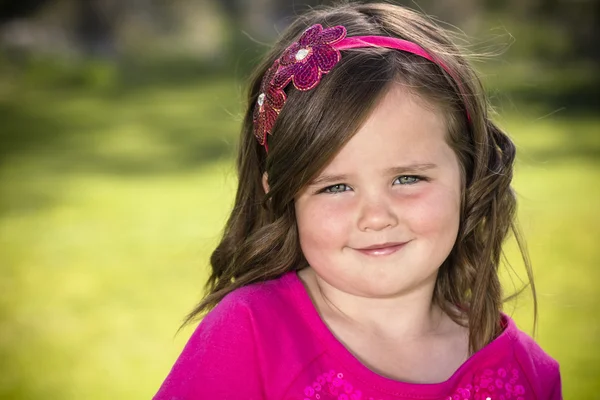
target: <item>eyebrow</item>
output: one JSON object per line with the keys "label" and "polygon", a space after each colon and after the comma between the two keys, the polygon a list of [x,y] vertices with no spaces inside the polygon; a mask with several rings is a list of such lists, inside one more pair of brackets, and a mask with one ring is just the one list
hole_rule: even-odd
{"label": "eyebrow", "polygon": [[[399,175],[411,173],[418,173],[437,168],[437,165],[432,163],[424,163],[422,164],[413,164],[409,165],[392,167],[385,170],[385,174],[390,175]],[[342,175],[321,175],[314,180],[310,184],[311,186],[337,182],[344,181],[348,179],[348,175],[340,174]]]}

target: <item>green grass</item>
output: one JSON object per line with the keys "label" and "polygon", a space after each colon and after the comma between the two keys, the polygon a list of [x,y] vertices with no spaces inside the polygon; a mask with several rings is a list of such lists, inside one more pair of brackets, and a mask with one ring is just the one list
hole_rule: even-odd
{"label": "green grass", "polygon": [[[228,214],[235,183],[231,157],[240,120],[239,89],[231,79],[204,80],[187,85],[142,86],[128,91],[46,88],[19,88],[4,80],[0,86],[0,114],[2,118],[0,167],[0,399],[149,399],[166,375],[192,329],[174,335],[184,315],[199,298],[207,272],[207,260]],[[599,302],[596,294],[599,280],[600,198],[600,118],[587,115],[575,117],[558,114],[539,119],[545,112],[517,112],[513,109],[498,120],[513,136],[520,149],[515,181],[520,201],[520,221],[527,238],[536,275],[540,309],[537,338],[540,344],[561,363],[565,398],[590,399],[600,391],[600,343]],[[525,330],[530,330],[531,303],[527,294],[506,308]],[[515,246],[509,246],[509,258],[520,272]]]}
{"label": "green grass", "polygon": [[[519,198],[519,219],[526,237],[533,265],[540,310],[536,340],[562,364],[564,398],[593,399],[600,389],[600,353],[594,350],[599,344],[600,323],[596,317],[600,311],[598,289],[600,250],[597,245],[600,235],[600,188],[597,183],[600,177],[600,120],[591,118],[534,120],[516,116],[505,124],[514,135],[521,154],[516,169],[515,185]],[[515,316],[522,328],[531,333],[531,296],[524,296],[515,303],[507,306],[507,312],[516,308]],[[509,259],[518,261],[514,246],[509,246]],[[513,287],[507,283],[507,290]]]}

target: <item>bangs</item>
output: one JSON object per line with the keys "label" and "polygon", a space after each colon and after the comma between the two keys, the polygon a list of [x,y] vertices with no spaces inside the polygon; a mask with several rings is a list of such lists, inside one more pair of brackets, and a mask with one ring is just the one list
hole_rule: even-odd
{"label": "bangs", "polygon": [[[326,166],[335,155],[358,131],[394,79],[395,72],[392,63],[381,53],[381,49],[362,50],[344,53],[340,62],[333,70],[324,76],[316,88],[308,91],[297,90],[290,84],[286,91],[288,98],[269,137],[269,152],[266,169],[269,173],[270,192],[273,197],[278,196],[280,201],[287,203],[317,174]],[[284,189],[280,196],[279,188]]]}

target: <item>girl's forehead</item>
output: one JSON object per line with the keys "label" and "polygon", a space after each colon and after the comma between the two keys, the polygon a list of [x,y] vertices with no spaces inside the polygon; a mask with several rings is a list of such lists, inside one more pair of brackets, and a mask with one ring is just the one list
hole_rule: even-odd
{"label": "girl's forehead", "polygon": [[445,127],[445,113],[440,107],[429,101],[425,97],[414,90],[401,83],[393,83],[375,106],[359,131],[377,128],[395,129],[400,132],[408,132],[411,130],[428,129],[440,127]]}
{"label": "girl's forehead", "polygon": [[367,168],[376,166],[387,167],[391,164],[405,164],[426,163],[444,157],[449,149],[445,139],[447,130],[444,114],[440,108],[429,104],[420,97],[412,93],[401,85],[396,85],[391,88],[377,105],[357,132],[341,149],[333,158],[328,165],[328,169],[340,167],[353,166]]}

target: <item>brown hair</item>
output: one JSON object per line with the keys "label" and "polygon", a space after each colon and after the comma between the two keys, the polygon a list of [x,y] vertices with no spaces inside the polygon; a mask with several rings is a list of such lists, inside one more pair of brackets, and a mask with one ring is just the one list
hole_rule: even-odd
{"label": "brown hair", "polygon": [[[469,328],[470,351],[475,352],[495,338],[501,330],[502,292],[498,274],[503,242],[511,229],[521,250],[533,293],[535,314],[537,309],[531,270],[525,247],[515,223],[516,199],[511,186],[515,148],[514,144],[489,118],[490,107],[478,78],[447,33],[420,14],[397,5],[351,3],[313,10],[301,16],[290,26],[254,73],[250,83],[247,108],[242,128],[237,167],[239,181],[234,205],[221,241],[211,256],[212,273],[207,284],[208,293],[188,316],[186,324],[215,306],[224,296],[242,286],[278,277],[286,272],[307,267],[299,244],[293,199],[354,135],[393,82],[401,82],[412,92],[444,112],[448,129],[447,142],[458,156],[462,177],[462,202],[459,232],[455,245],[440,268],[434,292],[434,300],[453,320]],[[287,87],[288,98],[269,137],[269,155],[253,136],[252,112],[258,97],[262,77],[287,46],[294,42],[307,27],[318,23],[326,27],[344,25],[349,36],[366,35],[393,36],[416,43],[432,54],[454,72],[454,80],[437,65],[412,54],[384,48],[363,48],[344,51],[341,60],[316,88],[303,92]],[[269,191],[266,195],[261,182],[264,171],[268,173]]]}

